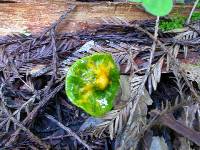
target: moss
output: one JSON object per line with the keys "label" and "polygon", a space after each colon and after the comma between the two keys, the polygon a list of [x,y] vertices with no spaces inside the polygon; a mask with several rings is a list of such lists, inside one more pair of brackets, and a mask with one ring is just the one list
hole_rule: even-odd
{"label": "moss", "polygon": [[200,8],[200,1],[197,5],[197,8]]}
{"label": "moss", "polygon": [[167,31],[179,28],[183,28],[184,27],[185,17],[180,16],[178,17],[174,17],[168,20],[161,20],[160,22],[160,26],[159,26],[162,31]]}
{"label": "moss", "polygon": [[[160,21],[160,26],[159,26],[162,31],[167,31],[180,28],[183,28],[186,20],[187,20],[187,16],[181,16],[181,13],[180,12],[178,13],[173,17],[169,19],[165,20],[167,19],[164,19]],[[197,11],[193,13],[191,20],[194,21],[200,20],[200,13],[198,9],[200,8],[200,2],[197,7]]]}
{"label": "moss", "polygon": [[194,12],[192,16],[191,20],[194,21],[200,20],[200,12]]}

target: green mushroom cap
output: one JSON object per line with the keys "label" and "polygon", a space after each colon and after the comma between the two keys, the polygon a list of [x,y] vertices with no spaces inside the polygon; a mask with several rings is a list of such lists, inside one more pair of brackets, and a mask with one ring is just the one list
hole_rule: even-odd
{"label": "green mushroom cap", "polygon": [[119,70],[114,61],[111,55],[106,53],[97,53],[99,54],[94,54],[90,56],[85,57],[76,61],[70,68],[66,77],[65,83],[65,87],[66,93],[70,101],[77,106],[81,108],[89,114],[93,116],[99,117],[104,115],[104,114],[112,109],[114,101],[119,89],[120,85],[119,78],[120,80],[120,75]]}

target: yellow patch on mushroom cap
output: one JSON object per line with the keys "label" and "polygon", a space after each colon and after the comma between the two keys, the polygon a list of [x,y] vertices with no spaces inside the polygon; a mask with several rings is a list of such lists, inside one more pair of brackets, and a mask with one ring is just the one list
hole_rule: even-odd
{"label": "yellow patch on mushroom cap", "polygon": [[103,90],[108,86],[109,82],[109,74],[110,68],[106,68],[105,65],[102,64],[100,65],[99,66],[95,73],[96,73],[96,81],[95,83],[97,87],[101,90]]}
{"label": "yellow patch on mushroom cap", "polygon": [[94,62],[89,61],[87,65],[95,75],[96,79],[95,77],[95,80],[91,83],[101,90],[107,89],[106,88],[110,82],[109,75],[110,70],[113,69],[114,65],[110,62],[109,63],[105,65],[106,64],[101,64],[101,63],[97,65],[94,64]]}
{"label": "yellow patch on mushroom cap", "polygon": [[78,102],[79,104],[83,104],[88,103],[88,100],[91,95],[92,95],[92,91],[93,90],[89,91],[83,95],[79,101]]}

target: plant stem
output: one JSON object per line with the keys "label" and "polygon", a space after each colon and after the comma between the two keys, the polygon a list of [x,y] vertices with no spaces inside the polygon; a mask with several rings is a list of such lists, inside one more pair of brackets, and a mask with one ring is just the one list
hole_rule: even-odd
{"label": "plant stem", "polygon": [[188,25],[190,22],[192,15],[195,10],[197,5],[198,5],[199,1],[200,0],[196,0],[191,11],[186,23]]}
{"label": "plant stem", "polygon": [[[156,48],[156,43],[158,34],[159,26],[159,16],[157,16],[155,28],[154,35],[153,43],[151,53],[150,55],[149,64],[145,74],[144,77],[143,81],[138,91],[134,104],[132,109],[133,113],[135,112],[136,108],[138,105],[140,98],[143,94],[144,89],[145,85],[146,82],[148,78],[150,73],[151,73],[151,67],[154,56],[154,55]],[[122,147],[121,145],[120,149],[124,149],[126,145],[130,139],[130,138],[128,139],[124,139],[124,143],[122,143]],[[125,127],[127,128],[126,131],[128,131],[130,127],[129,126]],[[129,120],[127,124],[131,124],[133,122],[129,122]]]}

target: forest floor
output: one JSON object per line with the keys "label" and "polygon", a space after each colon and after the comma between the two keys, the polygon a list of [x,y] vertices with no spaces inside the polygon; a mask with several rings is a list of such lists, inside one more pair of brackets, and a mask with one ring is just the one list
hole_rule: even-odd
{"label": "forest floor", "polygon": [[[180,150],[193,149],[198,150],[200,146],[200,42],[200,19],[190,19],[178,29],[169,29],[166,22],[172,25],[169,18],[164,18],[140,21],[129,22],[116,18],[103,21],[102,25],[96,28],[76,33],[61,33],[57,32],[57,28],[64,19],[71,11],[62,13],[64,14],[49,27],[37,35],[27,35],[19,34],[4,36],[0,38],[0,149],[64,149],[68,150],[83,149],[109,150],[113,149],[149,149],[154,150],[155,146],[159,150],[175,149]],[[97,52],[103,52],[110,53],[120,69],[120,91],[116,99],[113,109],[104,116],[97,118],[91,116],[70,102],[65,91],[65,77],[69,68],[75,61],[79,59]],[[163,30],[168,28],[168,32]],[[156,32],[158,36],[154,35]]]}

